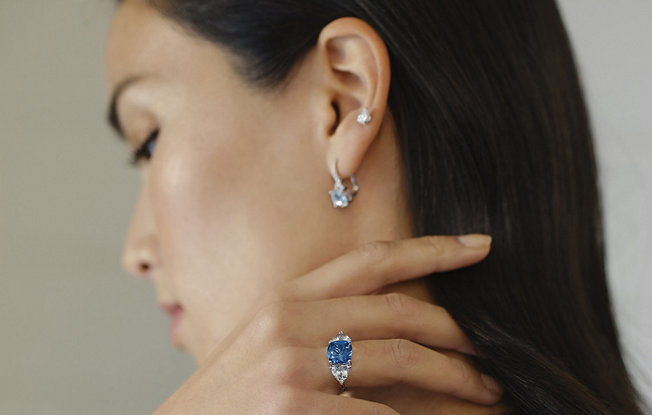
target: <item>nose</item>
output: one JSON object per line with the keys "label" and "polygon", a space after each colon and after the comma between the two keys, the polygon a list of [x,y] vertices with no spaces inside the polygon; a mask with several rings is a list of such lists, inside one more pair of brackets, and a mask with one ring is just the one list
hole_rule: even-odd
{"label": "nose", "polygon": [[145,192],[141,192],[133,212],[127,232],[123,248],[121,260],[124,271],[136,277],[147,278],[151,278],[158,268],[157,243],[157,238],[150,204]]}
{"label": "nose", "polygon": [[152,242],[153,237],[150,235],[137,238],[133,238],[129,237],[122,254],[122,266],[127,273],[136,277],[147,278],[151,278],[157,267],[155,258],[153,254]]}

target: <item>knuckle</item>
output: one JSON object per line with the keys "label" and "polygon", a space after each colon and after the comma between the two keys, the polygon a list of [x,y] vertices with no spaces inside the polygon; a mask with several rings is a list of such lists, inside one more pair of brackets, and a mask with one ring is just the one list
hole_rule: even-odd
{"label": "knuckle", "polygon": [[378,264],[388,257],[390,251],[392,247],[393,243],[392,241],[374,241],[363,244],[356,249],[356,253],[366,262],[372,265]]}
{"label": "knuckle", "polygon": [[387,306],[388,306],[393,313],[402,316],[408,316],[413,315],[414,309],[414,303],[413,298],[405,294],[396,292],[385,294],[383,296]]}
{"label": "knuckle", "polygon": [[289,324],[287,318],[289,314],[287,303],[278,302],[274,303],[270,303],[265,305],[258,310],[254,318],[254,324],[258,333],[264,338],[283,338],[287,333]]}
{"label": "knuckle", "polygon": [[413,366],[416,362],[416,354],[409,341],[404,339],[398,338],[400,339],[391,339],[386,344],[386,352],[389,356],[392,362],[401,367],[408,367]]}

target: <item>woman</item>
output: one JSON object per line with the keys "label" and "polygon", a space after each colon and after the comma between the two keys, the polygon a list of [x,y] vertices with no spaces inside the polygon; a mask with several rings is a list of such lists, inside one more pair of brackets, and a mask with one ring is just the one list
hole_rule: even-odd
{"label": "woman", "polygon": [[142,170],[142,189],[126,240],[123,262],[131,273],[153,279],[161,306],[172,316],[171,336],[176,347],[190,351],[200,367],[154,414],[367,414],[641,414],[636,395],[622,361],[605,279],[599,199],[589,123],[566,33],[554,1],[488,1],[252,0],[123,0],[119,5],[107,41],[107,75],[113,97],[110,121],[134,150],[134,163]]}

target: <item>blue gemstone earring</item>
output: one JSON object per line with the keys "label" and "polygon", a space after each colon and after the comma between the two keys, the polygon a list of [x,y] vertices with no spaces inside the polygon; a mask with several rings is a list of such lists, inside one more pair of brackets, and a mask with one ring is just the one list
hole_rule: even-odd
{"label": "blue gemstone earring", "polygon": [[347,207],[357,194],[359,188],[354,174],[349,177],[354,188],[350,189],[342,183],[342,182],[337,171],[337,159],[335,159],[331,168],[331,174],[335,182],[334,189],[329,191],[334,208],[343,208]]}

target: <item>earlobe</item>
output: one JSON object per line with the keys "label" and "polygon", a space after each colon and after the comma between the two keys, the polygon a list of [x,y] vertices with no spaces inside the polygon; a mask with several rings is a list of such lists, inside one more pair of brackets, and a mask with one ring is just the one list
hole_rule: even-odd
{"label": "earlobe", "polygon": [[316,50],[323,58],[326,73],[325,88],[331,96],[330,100],[338,113],[338,124],[331,126],[326,166],[330,171],[336,157],[338,172],[344,177],[352,176],[358,170],[367,151],[379,133],[386,109],[390,80],[390,64],[389,55],[384,41],[372,27],[361,19],[350,17],[335,20],[327,25],[320,34]]}

